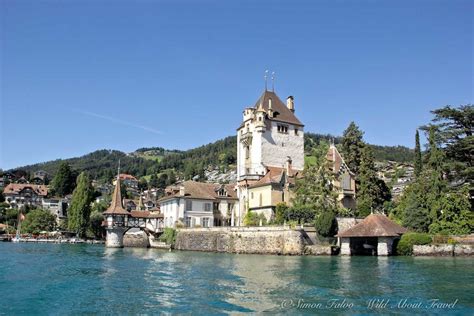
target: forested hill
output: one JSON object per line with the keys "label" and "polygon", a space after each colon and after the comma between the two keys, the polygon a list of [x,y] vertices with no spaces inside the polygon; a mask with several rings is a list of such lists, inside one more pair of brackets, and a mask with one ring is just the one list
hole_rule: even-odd
{"label": "forested hill", "polygon": [[[99,150],[83,156],[75,158],[45,162],[14,169],[9,171],[23,170],[27,175],[39,170],[43,170],[54,176],[62,161],[68,162],[77,172],[86,171],[95,179],[111,179],[116,172],[118,160],[121,159],[121,171],[140,177],[159,173],[172,168],[178,173],[188,177],[202,173],[207,166],[219,167],[223,171],[235,167],[236,159],[236,136],[230,136],[209,144],[185,151],[173,150],[167,150],[161,147],[141,148],[134,152],[129,154],[114,150]],[[380,161],[390,160],[400,162],[411,162],[413,158],[413,150],[402,146],[385,146],[371,145],[373,149],[375,160]],[[337,145],[342,138],[328,135],[305,133],[305,151],[309,153],[312,147],[319,143],[320,139],[329,140],[333,139]]]}

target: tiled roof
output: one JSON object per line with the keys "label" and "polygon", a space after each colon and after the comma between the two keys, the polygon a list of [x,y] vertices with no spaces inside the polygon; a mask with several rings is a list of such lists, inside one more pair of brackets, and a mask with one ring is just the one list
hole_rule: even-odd
{"label": "tiled roof", "polygon": [[[162,201],[177,197],[181,197],[179,191],[179,187],[184,186],[184,196],[187,197],[199,199],[207,199],[211,200],[228,198],[233,199],[237,199],[236,193],[234,189],[234,185],[230,184],[224,184],[226,185],[210,183],[205,183],[193,181],[185,181],[180,185],[167,188],[168,195],[160,199],[159,201]],[[226,192],[227,192],[227,196],[219,196],[218,191],[222,186],[224,187]]]}
{"label": "tiled roof", "polygon": [[119,176],[121,180],[129,180],[138,181],[134,176],[127,174],[120,174]]}
{"label": "tiled roof", "polygon": [[159,218],[163,217],[163,214],[157,213],[158,212],[142,211],[131,211],[130,213],[131,217],[140,218]]}
{"label": "tiled roof", "polygon": [[[249,186],[249,188],[257,187],[265,185],[282,183],[281,182],[285,179],[282,178],[286,176],[286,168],[271,167],[267,167],[267,173],[260,179],[254,183]],[[298,178],[299,174],[299,172],[295,170],[291,169],[290,174],[287,179],[288,183],[293,184],[295,184],[295,178]]]}
{"label": "tiled roof", "polygon": [[368,216],[361,222],[343,232],[339,233],[336,237],[395,237],[401,235],[408,230],[392,221],[386,216],[382,214],[372,214]]}
{"label": "tiled roof", "polygon": [[274,113],[274,117],[268,117],[268,119],[283,122],[301,126],[304,126],[295,115],[292,111],[287,108],[287,107],[274,92],[270,91],[265,91],[257,101],[254,108],[258,109],[261,103],[264,110],[268,112],[269,104],[269,99],[273,100],[272,101],[272,108]]}
{"label": "tiled roof", "polygon": [[113,195],[112,196],[112,202],[108,209],[102,214],[109,214],[126,215],[130,213],[124,209],[122,205],[121,191],[120,188],[121,187],[120,182],[120,177],[117,177],[117,179]]}
{"label": "tiled roof", "polygon": [[9,183],[5,188],[3,193],[6,194],[16,194],[14,195],[20,194],[21,191],[25,189],[29,188],[34,191],[37,195],[43,196],[47,196],[48,191],[47,187],[44,185],[39,185],[31,184],[25,183],[27,184],[13,183]]}

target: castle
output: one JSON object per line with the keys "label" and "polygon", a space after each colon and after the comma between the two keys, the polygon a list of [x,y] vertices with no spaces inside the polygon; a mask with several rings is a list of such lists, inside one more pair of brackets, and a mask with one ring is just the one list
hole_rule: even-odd
{"label": "castle", "polygon": [[295,180],[301,173],[304,168],[304,125],[295,115],[294,97],[288,96],[285,105],[274,92],[266,89],[253,107],[246,108],[243,112],[243,120],[237,131],[237,194],[239,201],[239,205],[236,216],[236,225],[242,225],[244,217],[247,211],[252,211],[264,215],[268,221],[272,218],[276,204],[280,202],[291,204],[292,192],[291,188],[295,185]]}

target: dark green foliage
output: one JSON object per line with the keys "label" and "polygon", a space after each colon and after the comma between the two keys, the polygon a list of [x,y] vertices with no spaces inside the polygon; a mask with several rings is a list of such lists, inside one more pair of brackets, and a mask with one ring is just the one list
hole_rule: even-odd
{"label": "dark green foliage", "polygon": [[284,203],[281,202],[276,205],[275,214],[275,221],[274,219],[275,224],[280,224],[278,225],[284,224],[285,221],[288,220],[288,206]]}
{"label": "dark green foliage", "polygon": [[422,169],[422,158],[420,145],[420,141],[419,134],[418,130],[416,131],[415,142],[415,150],[414,169],[414,173],[415,177],[419,177],[421,173]]}
{"label": "dark green foliage", "polygon": [[293,200],[293,206],[289,212],[291,219],[296,219],[300,222],[312,222],[317,214],[327,212],[331,212],[338,213],[337,193],[332,183],[334,179],[334,175],[330,169],[330,164],[326,156],[329,147],[327,143],[321,142],[318,146],[313,149],[314,164],[305,166],[302,178],[297,180],[296,184],[295,197]]}
{"label": "dark green foliage", "polygon": [[381,210],[385,202],[391,200],[391,195],[390,190],[385,183],[385,182],[377,178],[377,174],[371,149],[367,146],[364,146],[361,153],[361,162],[359,172],[359,184],[357,194],[357,208],[358,216],[363,217],[369,215],[372,211]]}
{"label": "dark green foliage", "polygon": [[346,163],[351,171],[358,175],[361,162],[362,151],[365,146],[363,139],[363,133],[355,123],[351,122],[350,124],[344,132],[343,135],[341,147],[341,152],[343,156]]}
{"label": "dark green foliage", "polygon": [[469,183],[472,191],[474,184],[474,107],[471,103],[466,105],[462,105],[456,108],[449,105],[431,112],[435,115],[433,121],[433,125],[424,126],[423,129],[428,132],[433,126],[436,129],[439,142],[445,150],[447,169],[451,170],[447,174],[450,179],[459,184],[466,182]]}
{"label": "dark green foliage", "polygon": [[5,200],[3,193],[3,188],[0,188],[0,203],[4,202]]}
{"label": "dark green foliage", "polygon": [[83,172],[79,175],[76,188],[73,193],[71,205],[68,211],[68,229],[71,231],[76,232],[79,236],[84,237],[88,228],[91,210],[91,204],[93,197],[94,191],[91,185],[91,182],[87,174]]}
{"label": "dark green foliage", "polygon": [[103,219],[104,221],[104,215],[103,217],[102,212],[106,210],[104,208],[103,210],[99,212],[95,211],[90,215],[90,230],[95,238],[99,238],[100,239],[104,237],[105,235],[105,229],[102,225]]}
{"label": "dark green foliage", "polygon": [[430,207],[426,198],[425,190],[427,189],[426,184],[421,181],[411,185],[406,189],[398,207],[399,208],[403,226],[417,232],[427,232],[432,221],[430,214]]}
{"label": "dark green foliage", "polygon": [[56,225],[56,221],[55,216],[50,213],[49,211],[40,209],[35,209],[26,214],[25,219],[22,223],[21,231],[25,233],[39,234],[42,231],[53,231]]}
{"label": "dark green foliage", "polygon": [[163,234],[159,237],[159,240],[166,243],[167,244],[172,246],[172,248],[175,244],[176,240],[177,232],[175,229],[171,228],[164,228]]}
{"label": "dark green foliage", "polygon": [[401,239],[398,244],[397,247],[396,251],[398,255],[410,256],[413,252],[413,246],[416,245],[426,245],[431,243],[432,242],[432,238],[430,235],[422,233],[404,233],[406,234],[402,235]]}
{"label": "dark green foliage", "polygon": [[323,237],[333,237],[336,233],[337,235],[337,227],[338,229],[336,217],[334,213],[329,211],[330,212],[325,212],[316,217],[315,223],[315,227],[318,234],[319,235]]}
{"label": "dark green foliage", "polygon": [[255,212],[251,211],[247,211],[247,212],[244,218],[244,225],[247,226],[259,226],[260,224],[261,221],[262,223],[262,225],[266,225],[267,221],[264,215],[265,214],[259,214]]}
{"label": "dark green foliage", "polygon": [[62,162],[59,166],[58,171],[52,181],[51,187],[55,195],[63,197],[73,192],[76,183],[76,179],[77,173],[71,169],[70,165],[66,162]]}

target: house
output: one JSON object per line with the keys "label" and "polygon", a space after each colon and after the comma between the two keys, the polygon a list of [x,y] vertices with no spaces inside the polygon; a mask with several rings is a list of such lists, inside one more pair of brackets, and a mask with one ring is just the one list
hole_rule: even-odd
{"label": "house", "polygon": [[330,163],[330,170],[334,173],[335,177],[333,184],[338,193],[338,200],[342,207],[349,209],[355,210],[356,206],[356,191],[355,174],[349,169],[342,156],[337,149],[335,145],[331,143],[326,156]]}
{"label": "house", "polygon": [[58,224],[60,220],[64,220],[67,218],[67,214],[68,204],[67,200],[59,198],[43,198],[42,201],[42,208],[50,211],[52,215],[56,217]]}
{"label": "house", "polygon": [[[120,182],[124,184],[128,188],[134,189],[134,190],[138,189],[138,181],[134,176],[127,174],[119,174]],[[113,180],[113,185],[115,185],[117,180]]]}
{"label": "house", "polygon": [[236,225],[241,225],[247,210],[264,214],[268,221],[273,215],[277,203],[283,201],[291,205],[291,188],[294,184],[295,177],[299,175],[304,167],[304,126],[295,115],[294,97],[290,96],[286,100],[285,105],[273,91],[265,90],[253,107],[246,108],[243,112],[243,120],[237,131],[237,194],[239,201],[239,206],[236,216]]}
{"label": "house", "polygon": [[47,187],[43,185],[27,184],[13,183],[9,183],[4,189],[3,193],[5,197],[5,201],[12,207],[20,207],[28,205],[33,206],[37,206],[41,207],[43,198],[47,196],[48,191]]}
{"label": "house", "polygon": [[234,222],[238,201],[233,185],[229,185],[197,182],[193,181],[186,181],[178,185],[166,187],[165,196],[158,200],[160,211],[164,217],[164,223],[165,227],[175,227],[178,225],[182,225],[186,227],[194,227],[199,226],[203,227],[222,226],[231,226]]}
{"label": "house", "polygon": [[371,214],[364,219],[363,221],[335,236],[340,238],[341,248],[341,255],[372,255],[385,256],[395,254],[396,245],[402,236],[407,230],[389,219],[388,217],[382,214]]}

